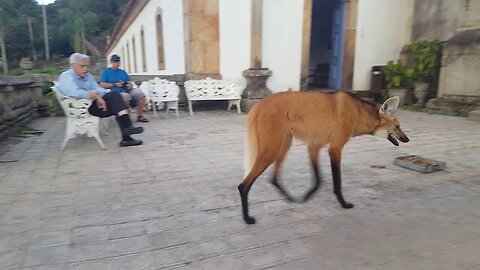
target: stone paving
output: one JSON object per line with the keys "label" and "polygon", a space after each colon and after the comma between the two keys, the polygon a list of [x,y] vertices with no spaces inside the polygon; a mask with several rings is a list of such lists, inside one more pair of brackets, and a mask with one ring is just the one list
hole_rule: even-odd
{"label": "stone paving", "polygon": [[[101,150],[93,138],[71,139],[65,151],[59,150],[63,137],[65,121],[62,117],[37,119],[31,126],[45,131],[42,135],[21,139],[11,138],[1,147],[4,151],[0,158],[0,270],[110,269],[114,270],[181,269],[373,269],[480,269],[480,123],[461,118],[404,111],[400,112],[401,124],[412,141],[396,147],[386,140],[369,136],[354,138],[346,146],[343,159],[344,196],[356,206],[350,210],[341,209],[333,194],[327,153],[324,149],[321,154],[321,168],[325,180],[321,190],[309,202],[302,204],[287,203],[269,182],[270,169],[256,181],[250,194],[251,214],[257,218],[257,225],[245,225],[241,217],[240,200],[236,187],[241,182],[243,173],[244,126],[246,115],[220,111],[196,111],[192,118],[182,111],[180,118],[162,113],[159,118],[145,124],[144,146],[119,149],[117,126],[111,126],[103,139],[109,149]],[[313,184],[305,146],[296,141],[285,160],[281,181],[296,197],[301,195]],[[403,154],[416,154],[448,162],[446,171],[423,174],[392,165],[393,158]],[[382,170],[371,165],[386,165]]]}

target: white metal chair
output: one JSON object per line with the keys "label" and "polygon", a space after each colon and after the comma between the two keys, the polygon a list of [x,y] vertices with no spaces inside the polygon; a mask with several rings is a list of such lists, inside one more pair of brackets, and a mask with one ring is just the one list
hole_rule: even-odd
{"label": "white metal chair", "polygon": [[100,118],[89,114],[88,109],[92,102],[90,99],[76,99],[64,96],[60,93],[59,93],[54,85],[51,90],[55,91],[56,97],[64,112],[66,117],[66,128],[65,137],[61,147],[62,150],[64,150],[69,139],[77,137],[79,135],[84,135],[95,138],[102,149],[106,149],[106,148],[100,136],[99,130],[100,126]]}
{"label": "white metal chair", "polygon": [[175,110],[177,116],[179,116],[178,107],[179,98],[178,98],[180,91],[179,86],[174,82],[156,77],[148,82],[143,82],[140,86],[142,92],[146,93],[147,98],[149,99],[152,105],[154,112],[154,116],[158,118],[157,111],[157,105],[164,103],[166,103],[166,114],[170,109]]}

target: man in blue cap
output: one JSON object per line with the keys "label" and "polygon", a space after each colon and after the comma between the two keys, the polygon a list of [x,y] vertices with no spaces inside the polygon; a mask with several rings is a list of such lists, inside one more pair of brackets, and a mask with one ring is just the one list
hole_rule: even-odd
{"label": "man in blue cap", "polygon": [[133,89],[130,77],[123,69],[120,69],[120,58],[117,54],[113,54],[110,59],[111,67],[105,69],[102,73],[100,79],[100,86],[104,88],[119,92],[128,106],[132,98],[138,103],[137,110],[137,122],[149,122],[144,116],[143,108],[145,107],[146,99],[144,94],[138,89]]}

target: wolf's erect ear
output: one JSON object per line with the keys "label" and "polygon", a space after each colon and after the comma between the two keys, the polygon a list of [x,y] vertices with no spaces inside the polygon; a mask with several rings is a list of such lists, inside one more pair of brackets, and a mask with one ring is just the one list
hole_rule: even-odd
{"label": "wolf's erect ear", "polygon": [[382,105],[379,111],[379,113],[389,117],[391,117],[395,116],[399,103],[399,98],[400,97],[396,96],[386,100]]}

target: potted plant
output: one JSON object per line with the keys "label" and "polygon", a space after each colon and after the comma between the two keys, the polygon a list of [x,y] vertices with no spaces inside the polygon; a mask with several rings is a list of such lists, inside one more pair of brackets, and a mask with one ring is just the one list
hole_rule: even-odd
{"label": "potted plant", "polygon": [[440,42],[437,40],[431,41],[419,40],[409,45],[409,49],[412,56],[414,62],[413,71],[412,77],[414,82],[414,94],[417,99],[417,103],[416,106],[421,106],[423,107],[426,101],[425,99],[428,93],[429,87],[436,73],[439,64],[439,60]]}
{"label": "potted plant", "polygon": [[398,60],[396,64],[394,61],[388,61],[386,66],[383,69],[385,80],[387,84],[388,92],[389,97],[397,96],[401,99],[399,105],[401,106],[405,104],[406,97],[410,87],[411,87],[411,77],[413,73],[413,69],[408,68],[404,65],[402,61]]}

